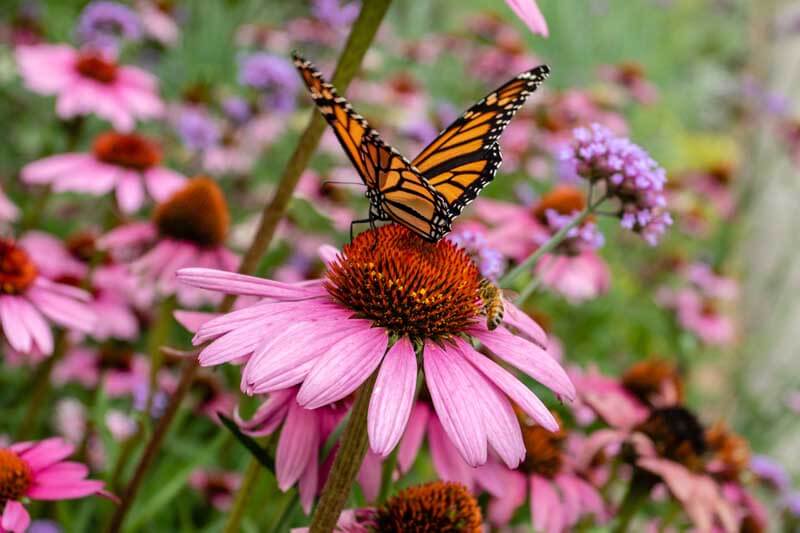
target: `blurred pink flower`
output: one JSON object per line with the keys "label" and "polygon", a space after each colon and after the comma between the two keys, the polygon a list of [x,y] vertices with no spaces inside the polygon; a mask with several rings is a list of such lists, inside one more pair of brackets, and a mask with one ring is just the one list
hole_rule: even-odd
{"label": "blurred pink flower", "polygon": [[90,300],[90,295],[84,290],[71,286],[51,281],[39,273],[39,266],[21,246],[10,240],[0,239],[0,321],[5,336],[11,347],[20,352],[27,353],[35,350],[47,355],[53,352],[53,338],[51,330],[45,318],[62,327],[90,334],[95,325],[97,318],[87,304]]}
{"label": "blurred pink flower", "polygon": [[546,21],[535,0],[506,0],[507,4],[514,12],[528,27],[534,34],[539,34],[545,37],[548,37],[548,29]]}
{"label": "blurred pink flower", "polygon": [[608,517],[606,506],[598,489],[588,482],[577,468],[575,458],[568,453],[570,449],[566,445],[567,434],[563,432],[551,433],[536,425],[523,427],[527,452],[526,460],[518,470],[511,470],[496,462],[490,462],[476,470],[479,484],[487,490],[491,496],[488,511],[488,519],[496,526],[507,526],[516,510],[528,501],[530,505],[531,523],[536,531],[551,533],[564,533],[571,530],[585,515],[594,515],[597,524],[603,523]]}
{"label": "blurred pink flower", "polygon": [[168,5],[161,2],[146,0],[137,0],[135,4],[145,33],[157,41],[166,46],[174,45],[177,41],[180,35],[180,31],[177,22],[164,10]]}
{"label": "blurred pink flower", "polygon": [[144,309],[152,302],[152,296],[138,286],[137,282],[124,265],[102,260],[101,265],[91,268],[90,263],[96,259],[95,238],[91,232],[76,234],[64,242],[49,234],[37,231],[30,231],[20,239],[19,244],[31,257],[36,265],[43,265],[39,272],[56,282],[79,287],[88,280],[91,299],[87,305],[101,320],[97,320],[91,334],[94,339],[102,341],[110,338],[133,340],[139,335],[139,321],[133,308]]}
{"label": "blurred pink flower", "polygon": [[218,303],[223,297],[218,293],[200,290],[177,282],[175,274],[178,269],[193,266],[215,268],[228,271],[236,271],[240,259],[224,245],[229,225],[228,207],[219,186],[210,178],[194,178],[157,207],[152,222],[135,222],[116,228],[101,238],[98,243],[99,247],[110,252],[113,257],[129,261],[131,270],[147,286],[153,287],[162,296],[176,295],[179,303],[184,306],[191,307]]}
{"label": "blurred pink flower", "polygon": [[19,216],[19,209],[7,196],[1,188],[0,191],[0,222],[14,222]]}
{"label": "blurred pink flower", "polygon": [[21,502],[25,499],[52,501],[57,500],[74,499],[100,493],[104,482],[86,479],[88,468],[83,464],[63,460],[74,452],[74,446],[59,438],[51,438],[40,441],[20,442],[0,449],[0,477],[5,483],[3,487],[4,508],[0,520],[0,530],[16,533],[24,533],[30,524],[30,516]]}
{"label": "blurred pink flower", "polygon": [[162,158],[160,148],[151,140],[137,134],[122,134],[114,132],[106,132],[95,138],[92,153],[68,153],[48,157],[26,165],[21,172],[22,181],[29,184],[51,184],[55,192],[77,192],[99,196],[115,190],[117,204],[124,213],[133,213],[141,208],[145,199],[145,191],[158,202],[164,201],[185,183],[186,177],[159,164]]}
{"label": "blurred pink flower", "polygon": [[646,78],[643,65],[633,62],[624,62],[613,65],[604,65],[599,68],[599,77],[615,84],[627,91],[631,98],[635,101],[643,105],[649,105],[655,103],[659,97],[659,93],[657,87]]}
{"label": "blurred pink flower", "polygon": [[688,283],[683,287],[675,289],[665,287],[659,290],[656,296],[661,305],[674,310],[679,324],[685,329],[693,333],[704,343],[716,346],[728,346],[734,343],[737,337],[737,326],[731,308],[738,295],[738,284],[734,279],[716,275],[708,265],[701,263],[696,263],[687,266],[682,273]]}
{"label": "blurred pink flower", "polygon": [[55,45],[43,44],[31,46],[20,46],[15,50],[18,67],[27,87],[34,92],[47,95],[57,94],[56,112],[62,118],[67,119],[77,116],[93,113],[111,122],[115,129],[122,131],[130,131],[134,128],[136,118],[146,119],[161,117],[164,108],[157,91],[157,79],[148,72],[132,66],[121,66],[113,59],[92,51],[79,51],[67,45]]}
{"label": "blurred pink flower", "polygon": [[[53,382],[60,385],[71,382],[78,382],[89,390],[101,385],[104,393],[110,397],[133,396],[138,387],[149,382],[150,366],[148,357],[127,347],[109,345],[102,348],[76,346],[67,351],[64,358],[55,367],[53,373]],[[158,381],[162,384],[167,384],[168,380],[166,368],[159,373]]]}
{"label": "blurred pink flower", "polygon": [[189,485],[198,492],[216,509],[223,512],[229,510],[233,502],[235,493],[240,488],[242,477],[240,473],[235,471],[210,470],[200,468],[193,471],[189,478]]}
{"label": "blurred pink flower", "polygon": [[[417,357],[413,342],[422,344],[426,384],[442,427],[468,464],[484,464],[490,447],[511,467],[518,465],[524,454],[521,432],[511,406],[511,400],[546,429],[557,430],[556,420],[529,388],[487,356],[479,353],[459,335],[465,334],[482,343],[488,350],[520,369],[567,400],[575,396],[574,388],[560,365],[545,351],[546,335],[536,323],[511,304],[506,305],[505,322],[521,333],[516,335],[504,327],[489,331],[475,303],[480,275],[468,256],[447,240],[428,245],[400,226],[391,225],[362,233],[328,264],[327,278],[291,284],[203,268],[189,268],[178,271],[179,280],[192,286],[234,294],[260,296],[265,301],[202,323],[193,341],[197,345],[212,341],[199,353],[200,364],[207,366],[247,358],[242,377],[242,389],[249,394],[268,393],[300,385],[296,400],[302,408],[314,409],[348,398],[375,369],[379,371],[369,410],[368,425],[371,450],[382,456],[388,455],[402,437],[410,415],[417,379]],[[435,302],[440,290],[448,293],[447,303],[435,309],[436,323],[427,321],[428,314],[408,316],[401,310],[418,308],[411,303],[421,289]],[[402,291],[371,284],[400,278],[411,284]],[[349,299],[353,292],[377,295],[362,307]],[[284,349],[296,345],[297,337],[311,339],[300,351]],[[354,265],[388,265],[372,267],[374,276]],[[378,276],[380,268],[391,268],[392,274]],[[389,332],[400,338],[389,346]],[[451,341],[446,344],[435,342],[442,337]]]}

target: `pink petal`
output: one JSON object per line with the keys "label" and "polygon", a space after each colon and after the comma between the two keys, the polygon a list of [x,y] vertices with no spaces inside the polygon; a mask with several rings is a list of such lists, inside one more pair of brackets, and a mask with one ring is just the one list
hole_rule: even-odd
{"label": "pink petal", "polygon": [[144,202],[144,190],[141,175],[133,171],[126,171],[120,177],[116,189],[116,200],[122,212],[128,214],[136,212],[141,207]]}
{"label": "pink petal", "polygon": [[375,502],[379,494],[382,478],[382,458],[378,454],[368,451],[361,465],[358,475],[358,482],[362,489],[363,495],[366,501],[370,503]]}
{"label": "pink petal", "polygon": [[60,462],[38,471],[35,477],[35,484],[39,485],[52,484],[63,484],[71,478],[73,478],[78,481],[82,481],[89,473],[88,467],[84,464],[73,462]]}
{"label": "pink petal", "polygon": [[326,290],[319,287],[307,288],[246,275],[205,268],[184,268],[177,272],[178,278],[183,282],[195,287],[224,292],[229,294],[258,296],[283,300],[297,300],[321,296],[327,294]]}
{"label": "pink petal", "polygon": [[565,524],[560,500],[557,493],[551,485],[550,481],[536,474],[532,474],[530,480],[530,505],[532,517],[532,522],[535,529],[546,533],[562,533]]}
{"label": "pink petal", "polygon": [[436,416],[431,416],[428,427],[428,436],[431,458],[437,475],[442,480],[462,483],[472,492],[475,482],[475,469],[466,463],[462,457],[462,453],[456,448],[440,423]]}
{"label": "pink petal", "polygon": [[473,407],[474,401],[480,401],[480,397],[476,395],[472,385],[466,375],[466,371],[475,371],[458,356],[452,357],[446,351],[428,340],[425,344],[423,355],[425,377],[435,410],[443,427],[450,439],[470,466],[475,466],[485,463],[487,458],[487,434],[480,415]]}
{"label": "pink petal", "polygon": [[176,321],[188,331],[195,333],[204,324],[210,320],[220,315],[213,313],[192,311],[180,310],[176,310],[173,314]]}
{"label": "pink petal", "polygon": [[158,202],[162,202],[183,186],[187,179],[181,174],[164,167],[153,167],[144,172],[145,182],[149,195]]}
{"label": "pink petal", "polygon": [[408,472],[412,466],[421,447],[427,425],[431,412],[427,404],[420,402],[416,402],[412,407],[406,430],[400,442],[397,457],[397,461],[398,467],[401,472]]}
{"label": "pink petal", "polygon": [[276,476],[279,488],[284,492],[298,481],[306,467],[312,460],[314,455],[318,453],[319,439],[319,427],[316,416],[313,411],[303,408],[294,401],[289,409],[288,415],[281,434],[276,453]]}
{"label": "pink petal", "polygon": [[508,332],[503,327],[490,332],[483,327],[473,327],[467,332],[482,343],[497,356],[526,373],[550,389],[558,395],[572,401],[576,394],[574,386],[564,370],[547,352],[540,347]]}
{"label": "pink petal", "polygon": [[19,311],[21,298],[16,296],[4,295],[0,297],[0,319],[6,338],[11,346],[17,351],[24,353],[30,353],[32,346],[32,337],[21,317]]}
{"label": "pink petal", "polygon": [[[526,478],[522,473],[505,469],[501,466],[489,463],[478,469],[482,471],[479,475],[481,485],[485,485],[486,477],[492,476],[499,486],[497,491],[492,492],[493,497],[490,502],[488,512],[490,521],[495,525],[503,526],[508,524],[518,508],[524,505],[528,490],[528,483]],[[483,470],[489,467],[488,472]]]}
{"label": "pink petal", "polygon": [[39,312],[27,301],[20,299],[17,301],[20,320],[24,323],[30,334],[34,344],[42,354],[48,355],[52,353],[53,349],[53,338],[51,330],[49,326]]}
{"label": "pink petal", "polygon": [[386,331],[381,328],[369,328],[355,332],[336,343],[328,352],[320,356],[303,383],[298,393],[297,400],[300,405],[312,409],[340,400],[355,391],[372,373],[379,365],[387,349],[388,337]]}
{"label": "pink petal", "polygon": [[534,0],[506,0],[507,4],[514,12],[528,27],[534,34],[539,34],[545,37],[548,37],[548,29],[546,21],[539,8]]}
{"label": "pink petal", "polygon": [[368,431],[371,448],[378,455],[387,456],[396,446],[403,434],[409,418],[415,394],[417,378],[417,366],[414,346],[407,337],[401,337],[389,350],[383,360],[369,405],[368,422]]}
{"label": "pink petal", "polygon": [[[287,326],[278,324],[276,330],[257,347],[256,352],[248,362],[242,374],[242,381],[260,392],[268,392],[296,385],[303,381],[320,356],[337,349],[340,342],[347,347],[351,346],[345,339],[370,326],[364,321],[349,320],[339,323],[310,321],[293,323]],[[309,339],[298,347],[296,338]]]}
{"label": "pink petal", "polygon": [[21,503],[13,500],[9,500],[5,504],[0,525],[2,530],[17,533],[24,533],[28,528],[30,524],[30,516],[27,511]]}
{"label": "pink petal", "polygon": [[558,424],[551,412],[543,403],[528,387],[499,365],[484,355],[478,352],[464,341],[458,340],[458,346],[462,355],[468,361],[501,390],[529,416],[540,425],[551,431],[558,431]]}
{"label": "pink petal", "polygon": [[86,480],[82,480],[57,484],[35,485],[28,490],[27,495],[30,499],[49,500],[75,499],[98,493],[102,490],[104,483],[100,481]]}
{"label": "pink petal", "polygon": [[320,474],[319,473],[319,463],[317,455],[313,454],[301,477],[300,477],[298,489],[300,494],[300,499],[301,505],[306,515],[310,513],[312,506],[317,494]]}
{"label": "pink petal", "polygon": [[253,436],[261,436],[268,435],[274,432],[283,421],[286,416],[291,405],[295,404],[296,388],[292,388],[270,393],[267,399],[261,404],[253,415],[249,420],[245,420],[240,416],[239,409],[234,410],[234,419],[238,426],[246,433]]}
{"label": "pink petal", "polygon": [[580,493],[577,485],[569,475],[560,474],[555,477],[555,483],[559,488],[563,497],[564,518],[567,525],[571,526],[578,522],[581,512],[580,498]]}
{"label": "pink petal", "polygon": [[43,314],[59,325],[87,333],[91,333],[97,318],[88,306],[82,303],[53,291],[35,286],[28,291],[29,298]]}
{"label": "pink petal", "polygon": [[74,171],[76,167],[82,166],[88,163],[93,163],[94,159],[91,155],[83,153],[65,153],[44,158],[26,165],[21,171],[21,178],[26,183],[47,183],[58,177]]}
{"label": "pink petal", "polygon": [[18,452],[34,473],[35,473],[62,460],[70,455],[74,452],[74,446],[70,444],[63,439],[58,437],[54,437],[37,442],[25,451]]}
{"label": "pink petal", "polygon": [[518,308],[511,302],[504,299],[504,322],[512,326],[528,337],[530,340],[541,347],[546,349],[549,343],[547,334],[542,327],[523,311]]}

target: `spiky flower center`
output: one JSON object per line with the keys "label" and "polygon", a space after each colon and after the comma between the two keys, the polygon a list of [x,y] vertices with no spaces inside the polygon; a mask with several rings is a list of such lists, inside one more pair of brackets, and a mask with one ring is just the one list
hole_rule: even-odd
{"label": "spiky flower center", "polygon": [[702,455],[706,452],[707,448],[704,429],[694,414],[682,407],[667,407],[653,410],[647,420],[635,428],[649,437],[655,446],[657,452],[663,457],[680,463],[693,470],[699,470],[702,466]]}
{"label": "spiky flower center", "polygon": [[122,134],[111,131],[99,135],[94,141],[93,152],[96,158],[103,162],[136,170],[145,170],[156,165],[161,161],[162,155],[158,146],[152,141],[138,134]]}
{"label": "spiky flower center", "polygon": [[482,519],[480,509],[476,500],[462,484],[450,482],[437,481],[404,489],[378,509],[374,518],[375,530],[384,533],[479,533],[482,529]]}
{"label": "spiky flower center", "polygon": [[222,192],[218,185],[211,178],[199,177],[193,179],[184,187],[176,192],[163,203],[157,206],[154,215],[154,222],[161,235],[178,240],[188,241],[202,247],[215,247],[223,244],[227,236],[230,221],[228,207]]}
{"label": "spiky flower center", "polygon": [[707,431],[705,437],[710,449],[722,468],[718,473],[723,478],[731,480],[737,480],[740,473],[746,469],[750,463],[750,449],[747,440],[732,431],[723,422],[718,422]]}
{"label": "spiky flower center", "polygon": [[633,364],[622,376],[622,384],[627,390],[645,404],[654,406],[654,400],[665,393],[667,388],[671,389],[671,393],[675,396],[675,400],[679,403],[683,400],[683,383],[677,367],[673,362],[658,358],[653,358]]}
{"label": "spiky flower center", "polygon": [[432,244],[420,238],[404,227],[392,224],[361,233],[349,244],[345,246],[341,254],[328,268],[326,287],[331,295],[358,316],[370,320],[376,325],[397,334],[417,339],[440,339],[458,334],[474,323],[481,310],[479,291],[481,276],[478,269],[464,250],[446,239]]}
{"label": "spiky flower center", "polygon": [[11,500],[15,501],[21,498],[25,495],[33,480],[33,475],[31,470],[27,463],[14,452],[8,449],[0,449],[0,506]]}
{"label": "spiky flower center", "polygon": [[13,241],[5,239],[0,239],[0,293],[9,294],[20,294],[25,292],[35,280],[38,274],[38,270],[28,254],[21,248],[16,245]]}
{"label": "spiky flower center", "polygon": [[75,64],[75,69],[83,76],[105,84],[110,84],[116,80],[118,67],[114,62],[109,61],[96,53],[89,52],[80,54]]}
{"label": "spiky flower center", "polygon": [[552,479],[561,471],[564,461],[563,448],[567,435],[563,428],[563,425],[556,415],[559,425],[558,431],[552,432],[536,424],[517,410],[526,452],[526,457],[522,467],[528,472],[537,474]]}
{"label": "spiky flower center", "polygon": [[584,193],[578,188],[567,185],[562,185],[556,187],[551,191],[541,197],[538,203],[534,205],[533,212],[534,216],[542,223],[546,223],[547,219],[546,214],[548,210],[552,210],[561,215],[571,215],[584,210],[586,206],[586,201]]}

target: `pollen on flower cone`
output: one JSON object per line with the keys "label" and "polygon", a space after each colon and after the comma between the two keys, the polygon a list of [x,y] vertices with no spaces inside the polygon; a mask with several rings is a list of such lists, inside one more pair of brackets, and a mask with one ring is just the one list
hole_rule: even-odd
{"label": "pollen on flower cone", "polygon": [[33,282],[38,274],[38,270],[27,253],[21,248],[16,245],[13,241],[5,239],[0,239],[0,293],[13,294],[19,294],[24,292]]}
{"label": "pollen on flower cone", "polygon": [[154,222],[161,235],[175,239],[189,241],[199,246],[215,247],[223,243],[227,235],[229,227],[229,215],[227,203],[218,185],[211,178],[199,177],[191,180],[186,186],[179,190],[163,203],[157,206],[154,215]]}
{"label": "pollen on flower cone", "polygon": [[397,225],[388,225],[359,234],[342,252],[329,268],[326,286],[331,295],[359,316],[373,321],[375,325],[401,335],[405,334],[417,339],[446,337],[460,333],[474,323],[480,312],[479,287],[481,277],[478,269],[464,250],[447,240],[431,243],[422,239],[404,227]]}
{"label": "pollen on flower cone", "polygon": [[0,503],[12,500],[19,500],[25,493],[32,481],[32,473],[29,466],[15,453],[10,450],[0,449]]}
{"label": "pollen on flower cone", "polygon": [[375,518],[375,530],[386,533],[427,532],[477,533],[482,531],[482,519],[480,509],[474,496],[460,483],[437,481],[422,485],[410,487],[401,491],[377,510]]}

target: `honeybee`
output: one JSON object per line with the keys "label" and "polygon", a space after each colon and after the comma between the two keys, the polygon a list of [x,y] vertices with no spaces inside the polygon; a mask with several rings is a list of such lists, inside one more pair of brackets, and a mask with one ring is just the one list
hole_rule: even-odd
{"label": "honeybee", "polygon": [[482,301],[482,310],[486,317],[486,325],[489,330],[493,330],[497,328],[502,321],[504,313],[504,309],[501,289],[485,278],[480,281],[479,291],[479,295]]}

